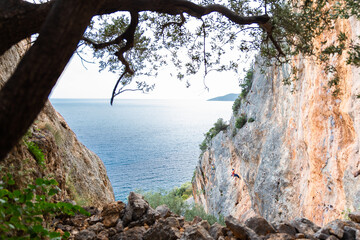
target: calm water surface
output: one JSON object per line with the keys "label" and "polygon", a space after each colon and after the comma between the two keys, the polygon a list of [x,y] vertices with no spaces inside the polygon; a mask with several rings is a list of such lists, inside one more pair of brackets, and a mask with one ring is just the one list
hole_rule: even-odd
{"label": "calm water surface", "polygon": [[203,133],[207,132],[218,118],[230,119],[232,102],[220,102],[180,100],[117,100],[111,107],[108,100],[83,100],[61,99],[50,99],[56,110],[61,114],[78,137],[80,141],[99,156],[104,162],[111,182],[114,189],[116,199],[125,201],[130,191],[141,189],[145,191],[163,189],[169,190],[191,180],[200,153],[199,146],[204,137]]}

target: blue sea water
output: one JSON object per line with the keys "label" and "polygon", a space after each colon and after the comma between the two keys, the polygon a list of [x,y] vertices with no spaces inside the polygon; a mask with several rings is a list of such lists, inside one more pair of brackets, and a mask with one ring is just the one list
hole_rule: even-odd
{"label": "blue sea water", "polygon": [[218,118],[230,119],[232,102],[219,102],[192,100],[127,100],[117,99],[112,107],[108,100],[50,99],[57,111],[62,115],[82,143],[98,155],[104,161],[117,200],[125,201],[130,191],[141,189],[145,191],[164,189],[169,190],[191,180],[200,153],[199,145],[204,138],[203,134],[211,128]]}

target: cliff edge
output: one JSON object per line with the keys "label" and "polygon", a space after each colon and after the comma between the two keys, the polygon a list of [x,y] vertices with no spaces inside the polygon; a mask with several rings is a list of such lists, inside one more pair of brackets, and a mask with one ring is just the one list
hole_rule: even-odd
{"label": "cliff edge", "polygon": [[[47,101],[46,105],[33,124],[26,135],[14,148],[4,161],[0,163],[1,173],[12,173],[15,177],[16,183],[20,185],[25,184],[29,184],[32,179],[39,177],[53,177],[58,181],[61,192],[57,200],[64,200],[68,199],[75,200],[78,204],[98,206],[114,201],[114,195],[112,187],[107,175],[105,167],[100,158],[80,143],[61,115]],[[29,42],[23,41],[13,47],[0,57],[0,88],[11,75],[17,64],[27,49]],[[30,152],[26,142],[30,142],[36,144],[43,153],[45,158],[45,167],[41,166],[33,153]]]}
{"label": "cliff edge", "polygon": [[[360,176],[357,176],[360,168],[359,144],[360,122],[360,99],[356,98],[360,92],[359,69],[346,64],[345,56],[329,59],[338,68],[341,79],[339,83],[340,94],[336,95],[328,88],[329,74],[325,73],[324,66],[308,58],[299,57],[290,63],[297,68],[299,79],[288,85],[283,85],[283,80],[289,76],[290,66],[275,67],[267,68],[264,74],[256,64],[251,89],[238,111],[230,120],[230,126],[213,138],[209,147],[203,154],[196,168],[193,184],[195,201],[202,204],[208,212],[217,215],[231,215],[245,220],[257,213],[270,221],[290,220],[300,216],[307,218],[320,225],[324,225],[334,219],[344,217],[347,211],[357,209],[360,205]],[[354,19],[338,21],[334,30],[323,35],[317,41],[318,47],[326,39],[329,43],[334,42],[340,32],[347,32],[355,41],[360,32],[360,23]],[[253,117],[254,122],[248,122],[240,129],[236,129],[235,122],[241,116]],[[239,175],[239,179],[231,176],[232,168]]]}

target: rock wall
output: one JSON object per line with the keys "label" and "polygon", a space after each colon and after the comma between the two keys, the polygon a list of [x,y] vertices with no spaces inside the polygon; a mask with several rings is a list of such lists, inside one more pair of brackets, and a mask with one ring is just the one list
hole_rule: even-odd
{"label": "rock wall", "polygon": [[[337,96],[333,96],[332,91],[327,88],[330,76],[324,72],[324,66],[308,58],[296,58],[291,63],[299,69],[299,79],[289,86],[283,84],[283,79],[289,75],[289,66],[268,68],[263,75],[256,64],[252,87],[237,116],[233,116],[227,131],[221,132],[213,139],[210,147],[199,161],[193,182],[195,201],[204,205],[207,211],[214,214],[231,215],[244,220],[256,213],[262,215],[269,221],[290,220],[296,217],[305,217],[322,226],[335,218],[343,218],[347,211],[360,208],[360,178],[356,173],[360,168],[359,144],[360,122],[360,100],[356,97],[360,92],[359,69],[345,64],[345,57],[335,57],[330,60],[339,70],[341,79],[340,84],[341,93]],[[320,43],[326,39],[329,43],[334,42],[341,31],[351,35],[354,40],[360,33],[360,22],[353,19],[338,22],[334,30],[323,35],[315,42],[319,47],[324,48]],[[254,118],[254,122],[248,123],[235,134],[235,119],[242,113]],[[241,179],[230,176],[232,167]],[[214,163],[215,171],[211,168]]]}
{"label": "rock wall", "polygon": [[[22,185],[31,183],[31,180],[38,177],[54,177],[58,182],[62,193],[57,197],[61,200],[71,199],[82,205],[89,205],[100,206],[108,202],[114,201],[114,195],[112,187],[107,175],[105,167],[100,158],[80,143],[61,115],[55,111],[49,101],[45,107],[28,131],[27,139],[23,138],[3,162],[0,163],[1,175],[7,172],[11,172],[15,177],[17,184]],[[14,70],[17,64],[29,45],[28,41],[23,41],[13,47],[0,58],[0,88],[10,76]],[[36,143],[45,155],[45,159],[46,167],[44,168],[39,165],[24,143],[25,140]]]}

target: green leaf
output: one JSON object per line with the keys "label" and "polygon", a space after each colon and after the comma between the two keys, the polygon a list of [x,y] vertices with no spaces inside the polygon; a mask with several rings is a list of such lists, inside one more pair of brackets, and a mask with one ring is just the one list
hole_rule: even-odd
{"label": "green leaf", "polygon": [[40,178],[37,178],[36,181],[36,185],[40,186],[44,183],[44,179]]}

